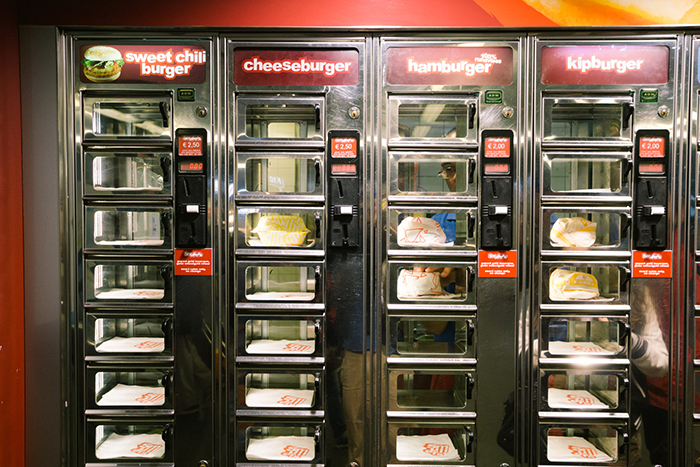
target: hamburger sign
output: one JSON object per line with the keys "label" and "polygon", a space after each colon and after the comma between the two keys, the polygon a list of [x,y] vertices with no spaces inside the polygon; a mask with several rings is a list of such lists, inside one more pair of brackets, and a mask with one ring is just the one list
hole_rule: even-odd
{"label": "hamburger sign", "polygon": [[199,84],[204,82],[206,78],[206,71],[207,51],[201,47],[178,45],[161,45],[156,46],[146,45],[87,45],[80,48],[80,69],[79,74],[83,83],[108,83],[112,82],[127,83],[160,83]]}

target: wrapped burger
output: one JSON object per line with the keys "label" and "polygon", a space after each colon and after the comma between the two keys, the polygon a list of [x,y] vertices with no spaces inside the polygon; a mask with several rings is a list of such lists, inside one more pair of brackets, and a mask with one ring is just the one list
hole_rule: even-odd
{"label": "wrapped burger", "polygon": [[562,269],[557,269],[550,274],[550,300],[587,300],[599,298],[598,284],[596,278],[590,274]]}
{"label": "wrapped burger", "polygon": [[586,219],[578,217],[572,217],[570,218],[561,218],[556,221],[552,227],[550,233],[550,238],[554,246],[565,247],[590,247],[595,243],[596,237],[596,228],[597,224]]}
{"label": "wrapped burger", "polygon": [[448,295],[443,289],[441,285],[441,277],[439,272],[416,271],[408,269],[402,269],[399,274],[397,288],[397,294],[399,298],[426,298],[443,296]]}
{"label": "wrapped burger", "polygon": [[302,218],[297,215],[270,215],[261,217],[256,227],[251,232],[257,234],[262,244],[266,246],[301,246],[304,242],[310,230],[307,229]]}
{"label": "wrapped burger", "polygon": [[406,247],[422,247],[445,246],[453,246],[454,242],[447,242],[445,233],[438,222],[433,219],[424,217],[406,217],[399,225],[397,231],[397,237],[399,246]]}

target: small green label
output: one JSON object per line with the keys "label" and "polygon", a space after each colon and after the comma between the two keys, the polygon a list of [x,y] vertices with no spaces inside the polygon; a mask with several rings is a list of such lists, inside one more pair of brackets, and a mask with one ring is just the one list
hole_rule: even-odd
{"label": "small green label", "polygon": [[484,96],[484,100],[486,104],[503,104],[503,94],[502,90],[486,90]]}
{"label": "small green label", "polygon": [[195,90],[192,88],[179,88],[181,89],[177,89],[177,100],[180,101],[191,102],[195,100]]}
{"label": "small green label", "polygon": [[649,102],[658,102],[658,91],[659,90],[656,89],[652,90],[641,90],[640,96],[640,100],[642,103]]}

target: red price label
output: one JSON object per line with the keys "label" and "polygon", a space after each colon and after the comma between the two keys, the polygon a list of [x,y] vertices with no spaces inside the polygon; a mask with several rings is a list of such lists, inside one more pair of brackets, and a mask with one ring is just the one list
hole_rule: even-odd
{"label": "red price label", "polygon": [[639,158],[661,158],[665,157],[665,138],[659,137],[640,137],[639,146]]}
{"label": "red price label", "polygon": [[181,156],[203,156],[203,140],[202,136],[179,136],[178,141],[178,154]]}
{"label": "red price label", "polygon": [[344,158],[348,159],[357,157],[357,140],[354,138],[332,138],[331,145],[331,158]]}
{"label": "red price label", "polygon": [[485,150],[484,155],[485,158],[506,158],[510,157],[510,138],[504,137],[487,137],[484,141]]}

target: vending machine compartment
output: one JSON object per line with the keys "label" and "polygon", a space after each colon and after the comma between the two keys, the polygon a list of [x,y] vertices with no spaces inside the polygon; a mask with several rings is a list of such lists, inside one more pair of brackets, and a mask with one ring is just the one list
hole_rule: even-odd
{"label": "vending machine compartment", "polygon": [[540,465],[587,465],[626,466],[629,446],[629,436],[626,422],[608,423],[604,422],[578,423],[564,423],[540,424],[541,441]]}
{"label": "vending machine compartment", "polygon": [[83,101],[82,106],[84,110],[83,119],[83,134],[85,143],[100,142],[157,142],[167,143],[172,141],[172,117],[173,101],[171,92],[156,92],[154,93],[129,93],[110,95],[99,93],[85,93],[82,97]]}
{"label": "vending machine compartment", "polygon": [[554,316],[542,316],[540,320],[540,349],[541,361],[552,359],[558,361],[565,361],[573,359],[583,359],[584,361],[606,359],[612,364],[616,358],[621,365],[628,362],[630,334],[629,318],[625,316],[607,315],[558,315]]}
{"label": "vending machine compartment", "polygon": [[439,202],[446,201],[477,202],[477,152],[458,152],[460,153],[416,151],[407,152],[394,150],[388,152],[388,172],[389,176],[388,185],[389,189],[388,196],[388,201],[405,202]]}
{"label": "vending machine compartment", "polygon": [[325,275],[323,262],[287,261],[283,262],[273,261],[263,261],[241,260],[236,263],[238,267],[237,308],[264,308],[275,309],[302,308],[323,309],[324,297],[323,279]]}
{"label": "vending machine compartment", "polygon": [[459,418],[476,416],[476,369],[448,368],[439,367],[430,369],[423,369],[418,366],[407,367],[396,365],[389,369],[389,399],[388,416],[393,417],[455,417]]}
{"label": "vending machine compartment", "polygon": [[631,182],[633,178],[632,169],[632,153],[627,151],[614,152],[601,150],[584,152],[580,151],[562,152],[542,151],[542,176],[541,193],[543,201],[578,202],[588,203],[601,201],[610,202],[632,202]]}
{"label": "vending machine compartment", "polygon": [[542,256],[549,256],[562,255],[579,257],[602,256],[631,256],[630,248],[631,222],[631,211],[630,207],[562,206],[548,206],[543,208],[540,221],[541,249]]}
{"label": "vending machine compartment", "polygon": [[542,124],[542,137],[543,145],[551,145],[560,144],[581,146],[582,145],[631,145],[633,136],[634,112],[634,95],[631,93],[623,95],[597,95],[585,94],[560,96],[544,95],[541,112]]}
{"label": "vending machine compartment", "polygon": [[543,308],[588,308],[605,307],[609,309],[627,309],[629,304],[629,281],[631,277],[630,265],[629,261],[617,262],[590,261],[586,262],[542,261],[541,266],[543,278],[541,286],[541,302]]}
{"label": "vending machine compartment", "polygon": [[397,256],[470,255],[475,256],[477,247],[477,231],[476,226],[477,208],[397,207],[390,207],[389,212],[388,232],[389,236],[388,251],[389,256]]}
{"label": "vending machine compartment", "polygon": [[424,464],[455,465],[475,465],[476,457],[477,441],[475,435],[475,425],[473,421],[463,421],[459,422],[447,421],[416,421],[390,420],[388,424],[389,435],[388,440],[389,448],[387,454],[389,465],[420,465]]}
{"label": "vending machine compartment", "polygon": [[309,96],[236,96],[236,145],[252,147],[291,147],[323,147],[325,140],[325,99],[321,96],[317,97]]}
{"label": "vending machine compartment", "polygon": [[389,269],[387,289],[389,291],[388,304],[388,309],[428,309],[432,310],[469,309],[476,309],[476,291],[474,285],[476,274],[476,262],[441,262],[435,261],[403,262],[389,261]]}
{"label": "vending machine compartment", "polygon": [[94,418],[88,419],[86,428],[87,438],[86,451],[88,464],[129,466],[134,465],[148,465],[170,463],[174,462],[175,433],[171,422],[157,419],[130,419],[126,418],[114,419],[101,419]]}
{"label": "vending machine compartment", "polygon": [[243,201],[276,202],[282,201],[315,202],[325,202],[324,154],[316,152],[241,152],[237,151],[235,155],[236,159],[236,200]]}
{"label": "vending machine compartment", "polygon": [[254,464],[259,465],[314,465],[321,466],[325,465],[324,445],[325,441],[323,422],[279,422],[275,421],[263,422],[248,422],[239,420],[237,427],[237,450],[236,461],[239,466]]}
{"label": "vending machine compartment", "polygon": [[540,367],[540,392],[539,405],[540,417],[566,416],[573,414],[579,418],[582,414],[588,413],[593,416],[600,416],[601,412],[613,414],[627,414],[629,407],[628,401],[630,384],[629,372],[626,366],[621,366],[617,369],[599,369],[583,368],[573,365],[569,367],[560,367],[552,369],[545,367]]}
{"label": "vending machine compartment", "polygon": [[456,97],[450,96],[406,96],[395,95],[389,96],[388,109],[388,145],[392,148],[396,147],[419,148],[438,145],[445,147],[455,147],[476,146],[479,132],[479,115],[478,110],[479,100],[477,95]]}
{"label": "vending machine compartment", "polygon": [[262,317],[259,313],[255,315],[237,315],[238,338],[237,362],[265,362],[269,363],[283,361],[287,363],[324,363],[324,330],[325,320],[323,316],[310,317],[287,315],[277,315],[268,318]]}
{"label": "vending machine compartment", "polygon": [[154,197],[172,197],[172,153],[152,149],[136,148],[122,148],[109,150],[105,148],[90,148],[84,153],[83,196],[91,198],[97,197],[108,198],[124,196],[150,198]]}
{"label": "vending machine compartment", "polygon": [[237,406],[236,413],[237,417],[252,416],[293,417],[324,417],[324,371],[302,367],[271,367],[248,369],[239,366],[237,370]]}
{"label": "vending machine compartment", "polygon": [[407,315],[390,317],[388,333],[389,345],[387,361],[395,363],[443,363],[447,364],[455,362],[470,364],[476,364],[476,316],[449,315],[436,313],[429,315]]}
{"label": "vending machine compartment", "polygon": [[103,365],[88,365],[86,372],[86,413],[90,415],[116,413],[123,414],[156,414],[166,412],[172,413],[173,407],[173,371],[172,367],[136,365],[122,365],[111,366]]}
{"label": "vending machine compartment", "polygon": [[87,306],[96,306],[123,303],[139,304],[140,307],[147,303],[160,306],[166,303],[172,303],[172,261],[148,261],[133,259],[110,259],[85,260],[85,298]]}
{"label": "vending machine compartment", "polygon": [[323,256],[325,251],[325,209],[321,207],[285,207],[281,206],[271,207],[262,206],[250,207],[237,206],[236,210],[237,214],[236,235],[236,255],[248,255]]}
{"label": "vending machine compartment", "polygon": [[97,204],[85,206],[85,251],[128,250],[172,250],[172,208],[153,205],[146,206],[140,205],[118,205]]}
{"label": "vending machine compartment", "polygon": [[150,311],[131,309],[127,311],[95,312],[86,314],[86,329],[85,333],[86,349],[86,360],[122,360],[126,357],[144,359],[172,359],[173,354],[172,343],[173,339],[172,314],[155,314]]}

